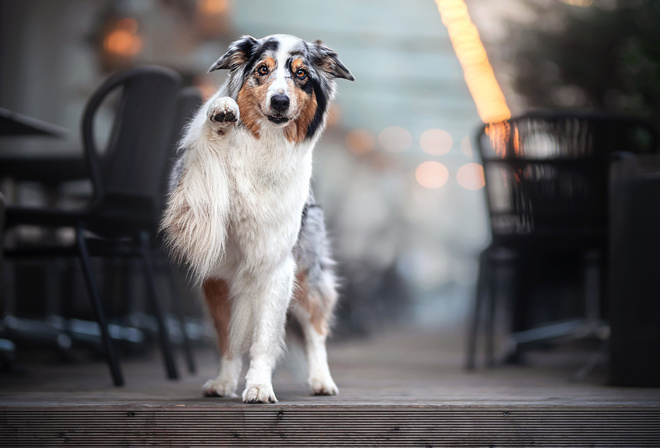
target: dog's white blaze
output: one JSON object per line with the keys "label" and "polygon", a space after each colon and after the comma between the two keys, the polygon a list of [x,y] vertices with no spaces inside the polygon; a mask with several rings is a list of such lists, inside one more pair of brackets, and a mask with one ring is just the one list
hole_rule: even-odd
{"label": "dog's white blaze", "polygon": [[[290,101],[290,110],[295,111],[297,107],[296,95],[290,89],[291,83],[289,82],[290,74],[288,71],[287,62],[290,56],[291,52],[300,41],[294,37],[286,35],[278,35],[279,41],[279,45],[275,60],[277,65],[273,81],[270,86],[267,93],[266,104],[269,108],[271,97],[277,94],[283,94],[288,96]],[[288,117],[292,119],[296,117]]]}

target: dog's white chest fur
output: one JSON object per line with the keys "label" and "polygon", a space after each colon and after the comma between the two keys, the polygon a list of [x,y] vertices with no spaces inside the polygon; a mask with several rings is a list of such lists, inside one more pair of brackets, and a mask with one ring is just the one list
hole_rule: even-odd
{"label": "dog's white chest fur", "polygon": [[229,213],[227,227],[227,243],[224,267],[239,264],[241,268],[253,268],[255,263],[271,265],[281,262],[284,257],[288,256],[296,241],[300,225],[300,218],[308,193],[308,187],[312,168],[310,148],[292,145],[283,138],[264,138],[256,139],[244,130],[239,130],[234,134],[235,152],[227,155],[224,161],[227,169],[229,200]]}
{"label": "dog's white chest fur", "polygon": [[185,183],[189,190],[187,196],[206,201],[202,208],[211,211],[209,216],[200,218],[209,220],[214,235],[224,235],[224,241],[218,241],[211,234],[209,244],[222,246],[220,255],[213,264],[205,263],[210,275],[222,277],[234,274],[237,269],[249,270],[279,263],[290,254],[295,243],[300,226],[300,217],[307,197],[312,168],[311,148],[307,144],[293,145],[280,135],[263,135],[258,139],[243,128],[237,128],[228,135],[214,135],[209,138],[203,151],[189,151],[185,176],[197,181]]}

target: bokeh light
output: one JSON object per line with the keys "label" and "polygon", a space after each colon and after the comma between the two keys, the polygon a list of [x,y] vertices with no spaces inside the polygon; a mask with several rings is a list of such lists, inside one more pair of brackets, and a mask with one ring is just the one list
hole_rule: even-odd
{"label": "bokeh light", "polygon": [[562,2],[572,6],[583,7],[587,7],[593,5],[594,1],[592,0],[561,0]]}
{"label": "bokeh light", "polygon": [[198,0],[198,7],[201,12],[205,14],[214,15],[219,15],[225,12],[229,5],[229,0]]}
{"label": "bokeh light", "polygon": [[378,141],[381,147],[388,151],[397,153],[402,152],[410,148],[412,144],[412,137],[409,131],[404,128],[397,126],[391,126],[381,131],[378,137]]}
{"label": "bokeh light", "polygon": [[138,21],[132,18],[125,18],[118,21],[110,32],[105,37],[103,41],[103,47],[107,52],[115,54],[119,56],[128,57],[136,55],[142,49],[142,39],[137,35],[138,27]]}
{"label": "bokeh light", "polygon": [[439,129],[429,129],[422,134],[420,140],[420,145],[425,152],[432,155],[443,155],[447,153],[451,150],[453,142],[451,135],[446,131]]}
{"label": "bokeh light", "polygon": [[372,152],[375,148],[376,143],[373,133],[364,129],[354,129],[347,133],[345,140],[346,145],[351,152],[358,155],[366,154]]}
{"label": "bokeh light", "polygon": [[326,123],[327,127],[332,127],[338,124],[341,120],[342,114],[341,108],[338,103],[334,103],[329,106],[328,114],[326,119]]}
{"label": "bokeh light", "polygon": [[449,172],[445,165],[436,161],[427,161],[420,164],[415,171],[415,177],[418,183],[423,187],[432,189],[441,187],[446,184],[449,178]]}
{"label": "bokeh light", "polygon": [[456,175],[458,184],[465,189],[473,191],[483,188],[485,184],[484,174],[482,165],[475,163],[467,163],[459,168]]}

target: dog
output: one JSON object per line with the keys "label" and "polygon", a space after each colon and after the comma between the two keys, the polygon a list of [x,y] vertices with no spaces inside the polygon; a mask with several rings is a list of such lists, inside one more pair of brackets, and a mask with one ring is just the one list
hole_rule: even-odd
{"label": "dog", "polygon": [[187,264],[194,279],[201,283],[206,303],[216,329],[221,358],[218,377],[203,384],[204,396],[235,397],[244,353],[250,356],[242,400],[247,403],[277,403],[272,384],[273,369],[284,348],[285,333],[294,327],[303,338],[308,370],[308,382],[312,392],[318,395],[336,395],[338,391],[329,370],[325,345],[337,296],[335,276],[322,211],[314,202],[310,189],[313,149],[325,126],[329,106],[335,95],[336,79],[354,80],[353,75],[333,51],[320,41],[308,42],[289,35],[273,35],[261,39],[245,36],[234,42],[208,71],[229,70],[228,79],[215,95],[204,104],[189,124],[180,143],[179,155],[170,179],[170,191],[161,226],[168,246],[177,259]]}

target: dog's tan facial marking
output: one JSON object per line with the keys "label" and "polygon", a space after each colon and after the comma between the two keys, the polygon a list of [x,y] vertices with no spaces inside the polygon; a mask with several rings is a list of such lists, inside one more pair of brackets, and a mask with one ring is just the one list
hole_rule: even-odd
{"label": "dog's tan facial marking", "polygon": [[312,81],[308,80],[307,69],[303,60],[298,58],[291,62],[291,68],[292,80],[289,84],[289,89],[295,96],[295,103],[298,109],[297,117],[284,129],[285,135],[288,141],[298,144],[303,141],[307,134],[307,130],[315,115],[317,107],[317,102],[314,92],[308,93],[303,89],[306,84]]}
{"label": "dog's tan facial marking", "polygon": [[246,127],[256,138],[260,138],[260,125],[259,121],[263,119],[263,114],[258,105],[265,103],[268,92],[268,88],[272,82],[271,75],[276,67],[276,61],[271,57],[267,57],[262,61],[257,63],[253,74],[246,81],[243,85],[238,94],[237,101],[241,117],[241,121]]}
{"label": "dog's tan facial marking", "polygon": [[261,83],[266,81],[271,73],[275,70],[276,65],[276,61],[271,57],[267,57],[261,62],[256,65],[256,77],[257,81]]}
{"label": "dog's tan facial marking", "polygon": [[298,58],[294,60],[293,60],[291,64],[292,72],[295,74],[298,70],[302,68],[304,69],[304,62],[302,59]]}
{"label": "dog's tan facial marking", "polygon": [[232,359],[232,355],[229,348],[229,327],[231,315],[231,304],[229,298],[229,287],[226,281],[219,279],[206,279],[202,286],[205,298],[208,308],[213,320],[217,335],[219,346],[223,356],[227,359]]}
{"label": "dog's tan facial marking", "polygon": [[296,97],[300,110],[298,117],[285,127],[284,131],[287,139],[291,142],[297,144],[303,141],[307,134],[307,130],[315,115],[317,107],[316,97],[314,93],[310,95],[299,89],[294,89]]}
{"label": "dog's tan facial marking", "polygon": [[296,275],[296,280],[297,288],[295,289],[293,298],[302,308],[306,310],[310,317],[310,322],[316,331],[321,335],[327,335],[329,331],[328,319],[329,314],[317,296],[310,294],[309,284],[307,278],[307,273],[300,271]]}

